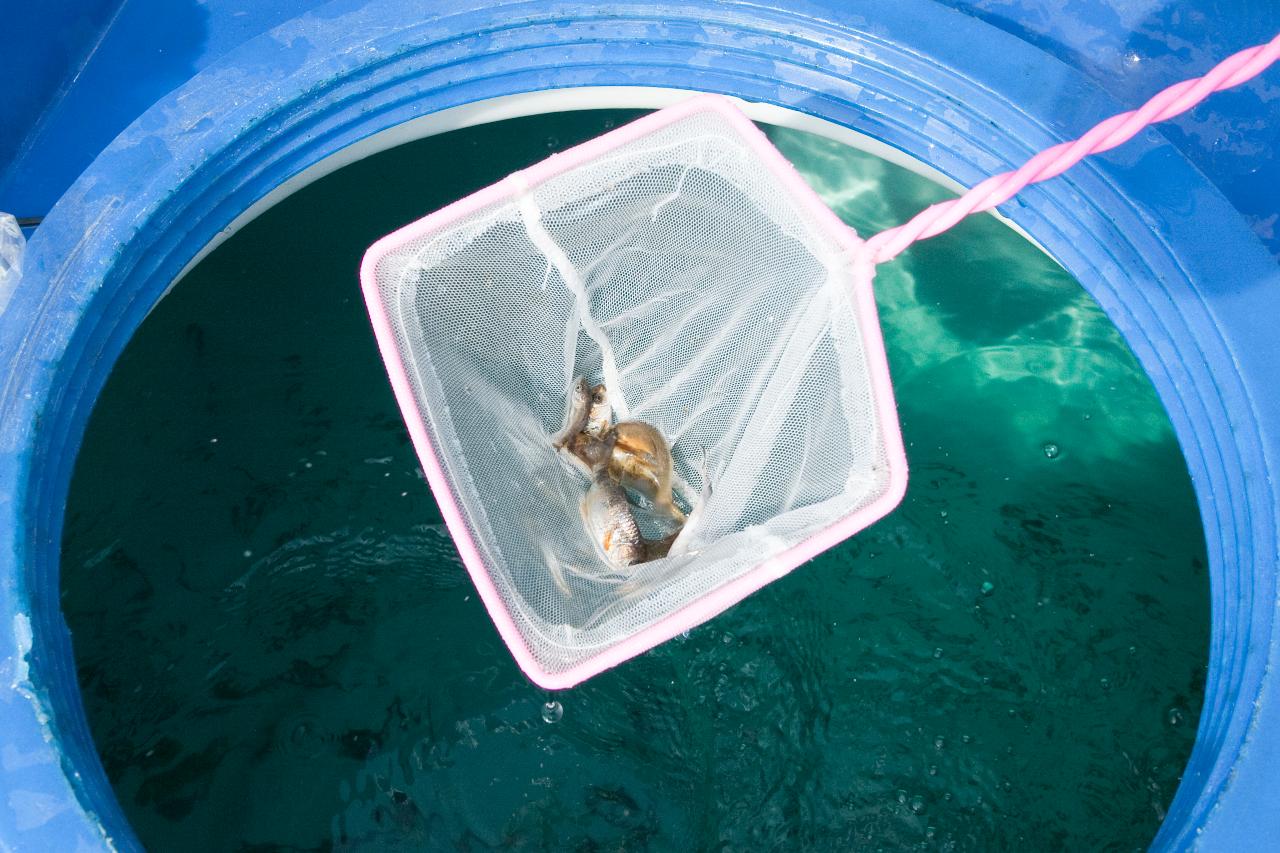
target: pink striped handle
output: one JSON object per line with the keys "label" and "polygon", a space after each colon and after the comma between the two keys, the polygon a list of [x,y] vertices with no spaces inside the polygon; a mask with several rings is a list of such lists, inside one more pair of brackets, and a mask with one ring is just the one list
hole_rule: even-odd
{"label": "pink striped handle", "polygon": [[1183,113],[1214,92],[1240,84],[1259,74],[1280,58],[1280,38],[1279,34],[1269,42],[1241,51],[1224,60],[1203,76],[1178,83],[1160,92],[1138,109],[1107,118],[1077,140],[1056,145],[1039,153],[1018,169],[990,177],[972,188],[959,198],[930,206],[906,223],[879,233],[867,240],[864,249],[876,264],[891,260],[915,241],[931,237],[947,230],[972,213],[989,210],[1001,204],[1030,184],[1057,176],[1086,157],[1118,146],[1149,125]]}

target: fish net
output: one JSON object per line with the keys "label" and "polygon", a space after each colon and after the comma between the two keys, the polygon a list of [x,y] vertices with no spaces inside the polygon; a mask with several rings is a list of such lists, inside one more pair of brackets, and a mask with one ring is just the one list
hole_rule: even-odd
{"label": "fish net", "polygon": [[[367,254],[362,275],[379,342],[425,470],[466,564],[502,634],[530,676],[549,687],[572,683],[693,626],[887,512],[898,501],[906,475],[870,283],[870,268],[856,263],[857,238],[819,200],[757,129],[727,100],[706,96],[651,115],[513,176],[381,240]],[[655,427],[671,446],[675,502],[698,518],[667,557],[621,568],[608,565],[582,518],[588,478],[552,446],[565,423],[567,397],[578,376],[606,385],[615,421],[640,420]]]}
{"label": "fish net", "polygon": [[[931,206],[905,223],[861,241],[829,211],[753,124],[727,99],[705,95],[648,116],[510,177],[386,237],[369,249],[360,272],[373,326],[409,431],[461,556],[504,640],[531,679],[547,687],[566,687],[691,628],[886,514],[905,490],[906,466],[871,289],[874,267],[975,212],[993,209],[1031,183],[1052,178],[1089,155],[1118,146],[1152,123],[1183,113],[1213,92],[1247,81],[1280,59],[1280,36],[1232,55],[1202,76],[1167,87],[1138,109],[1103,120],[1079,138],[1046,148],[1016,169],[989,177],[956,199]],[[607,558],[595,519],[614,517],[585,498],[610,479],[583,469],[557,447],[566,434],[566,402],[581,378],[604,385],[613,406],[610,421],[640,420],[671,444],[674,500],[690,517],[667,555],[621,567]],[[638,498],[633,520],[661,536]],[[631,517],[631,497],[610,504]]]}

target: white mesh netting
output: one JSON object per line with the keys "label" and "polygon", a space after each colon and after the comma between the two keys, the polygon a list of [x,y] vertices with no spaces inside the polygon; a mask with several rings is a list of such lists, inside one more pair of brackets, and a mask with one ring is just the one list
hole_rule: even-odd
{"label": "white mesh netting", "polygon": [[[795,188],[754,151],[746,136],[716,109],[683,117],[545,179],[508,178],[506,196],[438,228],[381,250],[369,266],[417,405],[436,455],[483,563],[537,667],[550,674],[567,672],[884,496],[890,484],[884,431],[875,402],[868,358],[857,308],[847,255],[828,222],[795,198]],[[604,565],[579,513],[588,480],[551,447],[551,437],[563,427],[567,393],[576,376],[607,384],[616,420],[640,419],[657,427],[672,446],[678,500],[688,510],[699,496],[703,458],[713,489],[684,553],[618,571]]]}

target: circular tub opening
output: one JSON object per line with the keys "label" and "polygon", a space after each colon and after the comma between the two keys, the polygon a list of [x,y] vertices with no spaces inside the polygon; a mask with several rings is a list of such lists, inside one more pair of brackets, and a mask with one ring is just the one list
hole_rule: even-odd
{"label": "circular tub opening", "polygon": [[[976,217],[881,268],[875,284],[912,473],[906,500],[884,520],[693,632],[553,698],[526,681],[500,642],[456,556],[409,444],[372,339],[354,275],[360,255],[376,237],[532,162],[630,119],[636,110],[536,111],[546,104],[515,98],[424,121],[329,160],[242,217],[155,308],[126,348],[96,405],[75,469],[63,538],[62,609],[72,632],[85,709],[107,774],[137,835],[149,849],[726,848],[1145,846],[1153,839],[1191,751],[1204,690],[1209,624],[1205,544],[1190,480],[1166,413],[1119,332],[1073,279],[1033,244],[991,217]],[[842,217],[865,236],[900,221],[948,192],[892,151],[813,120],[765,109],[768,134]],[[609,103],[640,105],[619,90]]]}

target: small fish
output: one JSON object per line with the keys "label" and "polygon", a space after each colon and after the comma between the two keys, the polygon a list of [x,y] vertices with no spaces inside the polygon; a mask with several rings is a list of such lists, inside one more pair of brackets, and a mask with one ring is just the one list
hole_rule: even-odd
{"label": "small fish", "polygon": [[552,444],[557,450],[568,448],[574,439],[587,427],[592,405],[592,390],[583,377],[578,377],[570,390],[563,429],[552,437]]}
{"label": "small fish", "polygon": [[585,525],[593,541],[599,546],[607,561],[615,568],[623,568],[665,557],[680,534],[680,528],[659,540],[648,540],[641,532],[624,489],[609,475],[606,465],[600,464],[593,473],[591,485],[582,503],[582,513]]}
{"label": "small fish", "polygon": [[608,435],[612,438],[608,458],[609,475],[625,488],[633,490],[653,503],[655,508],[679,523],[685,522],[686,515],[674,502],[672,491],[673,460],[669,447],[660,432],[648,423],[637,421],[624,421],[614,426]]}
{"label": "small fish", "polygon": [[[588,416],[582,429],[570,439],[568,449],[576,457],[584,463],[588,472],[592,472],[597,465],[607,460],[612,450],[613,440],[609,433],[612,419],[612,411],[606,388],[603,384],[597,384],[590,391]],[[585,384],[585,380],[578,380]]]}
{"label": "small fish", "polygon": [[588,421],[584,431],[593,437],[602,438],[609,429],[612,423],[612,409],[605,384],[598,384],[591,389],[590,406]]}
{"label": "small fish", "polygon": [[592,482],[582,502],[582,512],[584,523],[592,539],[602,550],[607,561],[615,567],[625,567],[645,562],[647,555],[646,541],[640,531],[625,493],[621,486],[611,479],[606,466],[598,465],[592,475]]}

